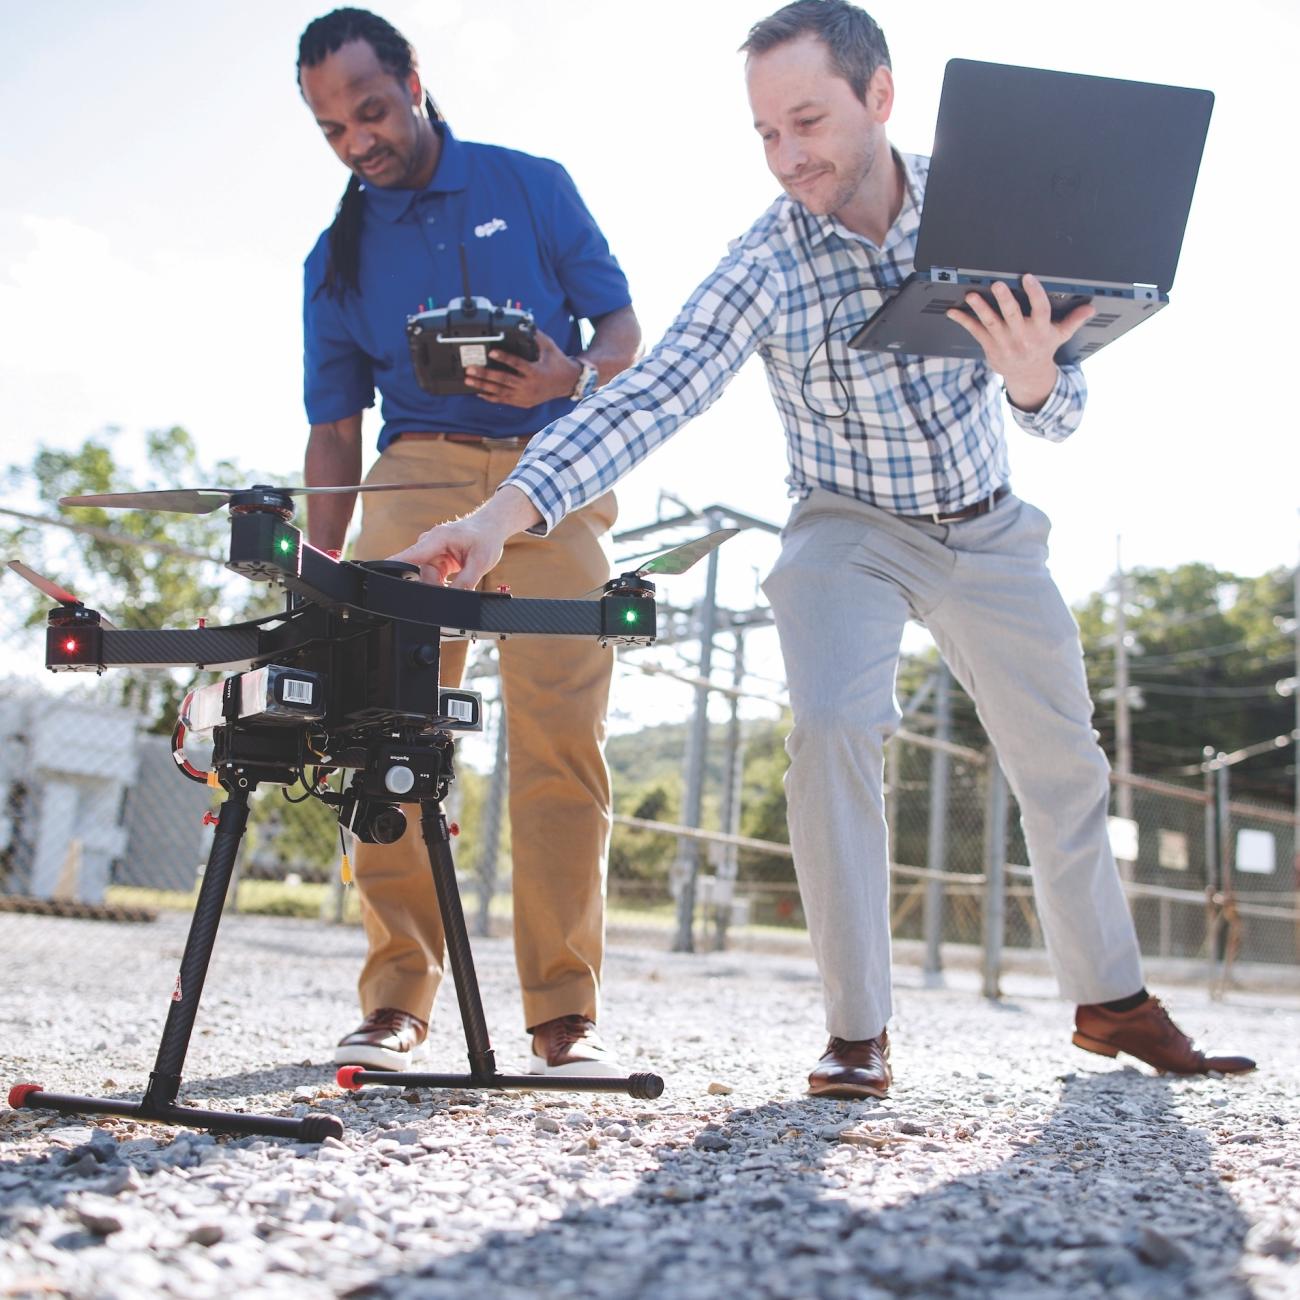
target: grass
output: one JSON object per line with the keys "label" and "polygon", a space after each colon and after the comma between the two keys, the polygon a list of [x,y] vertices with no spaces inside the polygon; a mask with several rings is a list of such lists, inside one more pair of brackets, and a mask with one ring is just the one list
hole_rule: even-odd
{"label": "grass", "polygon": [[[237,910],[245,914],[318,919],[332,917],[334,905],[332,886],[323,883],[247,880],[239,883],[236,896]],[[197,900],[199,890],[182,891],[126,886],[109,886],[105,900],[112,905],[175,911],[192,911]],[[344,922],[360,923],[359,901],[354,890],[349,888],[344,899]]]}
{"label": "grass", "polygon": [[[321,919],[332,917],[335,904],[332,886],[324,883],[246,880],[238,884],[237,909],[242,914]],[[198,896],[197,887],[190,891],[165,890],[131,886],[109,886],[105,901],[114,906],[172,911],[192,911]],[[661,926],[667,929],[675,924],[675,905],[667,900],[642,905],[634,901],[615,899],[608,908],[607,916],[609,925],[628,924]],[[497,894],[490,905],[491,921],[507,924],[512,916],[512,900],[509,895]],[[343,922],[351,924],[360,924],[360,903],[356,889],[351,887],[345,892]],[[478,900],[471,895],[466,900],[466,912],[476,913]]]}

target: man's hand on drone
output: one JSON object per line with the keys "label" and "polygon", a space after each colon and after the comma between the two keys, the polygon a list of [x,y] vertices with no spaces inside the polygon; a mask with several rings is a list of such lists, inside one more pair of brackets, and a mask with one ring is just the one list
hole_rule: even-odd
{"label": "man's hand on drone", "polygon": [[541,521],[541,516],[523,492],[506,485],[477,510],[461,519],[438,525],[421,534],[415,543],[389,558],[420,565],[422,580],[435,585],[448,585],[460,589],[474,589],[500,561],[505,543],[511,536]]}

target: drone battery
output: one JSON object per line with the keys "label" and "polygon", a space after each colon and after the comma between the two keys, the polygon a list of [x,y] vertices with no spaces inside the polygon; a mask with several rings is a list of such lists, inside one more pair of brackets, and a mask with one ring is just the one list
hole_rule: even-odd
{"label": "drone battery", "polygon": [[181,720],[191,733],[203,733],[235,721],[254,721],[263,723],[292,725],[324,719],[326,709],[324,681],[320,674],[281,665],[267,665],[194,690],[187,698]]}
{"label": "drone battery", "polygon": [[449,730],[482,731],[482,695],[476,692],[460,689],[440,689],[438,709],[439,713],[437,726]]}
{"label": "drone battery", "polygon": [[207,733],[228,721],[224,703],[229,683],[237,679],[230,678],[194,689],[187,696],[182,706],[180,720],[190,733]]}
{"label": "drone battery", "polygon": [[296,724],[305,721],[318,721],[325,717],[326,705],[323,679],[318,674],[282,665],[271,664],[239,675],[239,702],[238,717],[242,720],[256,720],[262,722]]}

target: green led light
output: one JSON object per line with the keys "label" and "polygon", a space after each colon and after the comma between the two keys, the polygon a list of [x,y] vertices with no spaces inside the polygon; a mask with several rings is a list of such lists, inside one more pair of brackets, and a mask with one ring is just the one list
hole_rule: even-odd
{"label": "green led light", "polygon": [[291,538],[287,536],[282,536],[277,541],[276,545],[280,552],[286,554],[290,553],[294,548],[293,542]]}
{"label": "green led light", "polygon": [[628,624],[636,624],[639,620],[639,612],[634,609],[627,609],[624,613],[624,621]]}

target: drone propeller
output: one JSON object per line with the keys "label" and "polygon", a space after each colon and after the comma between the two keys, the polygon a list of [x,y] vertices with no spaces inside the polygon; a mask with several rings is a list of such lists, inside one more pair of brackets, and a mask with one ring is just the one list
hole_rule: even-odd
{"label": "drone propeller", "polygon": [[686,572],[697,562],[741,530],[735,527],[717,530],[654,556],[634,571],[637,575],[658,574],[673,576]]}
{"label": "drone propeller", "polygon": [[[636,576],[651,574],[675,576],[687,571],[697,562],[741,530],[735,526],[714,531],[663,552],[654,553],[650,559],[631,571],[621,567],[640,556],[629,557],[618,565],[621,573]],[[591,590],[586,596],[596,595],[604,590],[604,586]]]}
{"label": "drone propeller", "polygon": [[[9,568],[51,599],[65,606],[73,607],[85,605],[79,598],[21,561],[11,559],[7,562]],[[102,626],[111,630],[116,630],[111,622],[101,615],[100,620]]]}
{"label": "drone propeller", "polygon": [[[217,488],[199,488],[70,496],[58,499],[61,506],[93,506],[107,508],[143,509],[198,515],[209,514],[230,502],[242,490]],[[468,486],[470,481],[362,485],[271,487],[256,484],[252,490],[261,490],[297,496],[407,490],[430,490]]]}

